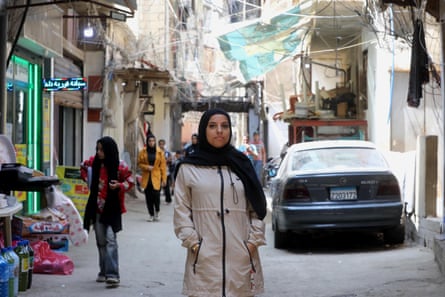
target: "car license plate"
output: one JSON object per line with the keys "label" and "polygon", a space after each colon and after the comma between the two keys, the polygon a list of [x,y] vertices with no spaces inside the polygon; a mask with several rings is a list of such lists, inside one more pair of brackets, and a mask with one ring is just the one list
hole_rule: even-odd
{"label": "car license plate", "polygon": [[357,198],[357,192],[355,187],[340,187],[336,188],[331,188],[330,195],[330,200],[340,201],[347,200],[356,200]]}

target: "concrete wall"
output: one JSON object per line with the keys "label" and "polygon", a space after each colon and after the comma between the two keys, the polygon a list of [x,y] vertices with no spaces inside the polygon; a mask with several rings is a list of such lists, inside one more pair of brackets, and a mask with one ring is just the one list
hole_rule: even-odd
{"label": "concrete wall", "polygon": [[[88,122],[87,118],[88,112],[88,108],[90,104],[90,99],[87,95],[86,101],[84,104],[84,122],[83,141],[84,145],[82,155],[84,160],[95,153],[95,146],[97,139],[101,138],[102,128],[102,123],[94,122]],[[103,75],[104,64],[105,60],[104,53],[101,51],[96,51],[94,52],[85,52],[84,71],[84,76],[96,75],[100,76]],[[97,96],[96,102],[94,102],[95,106],[102,107],[102,93],[94,94],[94,96]]]}
{"label": "concrete wall", "polygon": [[442,229],[442,234],[438,235],[435,236],[433,248],[436,263],[437,263],[442,274],[445,276],[445,235]]}
{"label": "concrete wall", "polygon": [[169,52],[170,45],[168,44],[169,40],[165,38],[171,38],[167,33],[165,23],[165,17],[168,16],[166,9],[165,11],[167,1],[159,0],[153,1],[138,1],[138,10],[136,14],[137,31],[135,33],[138,40],[138,53],[142,54],[143,58],[153,64],[164,69],[168,67],[165,64],[165,54]]}

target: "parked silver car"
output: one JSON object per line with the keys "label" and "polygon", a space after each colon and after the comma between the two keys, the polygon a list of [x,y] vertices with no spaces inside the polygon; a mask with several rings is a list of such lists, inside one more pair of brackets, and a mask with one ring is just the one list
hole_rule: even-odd
{"label": "parked silver car", "polygon": [[286,248],[289,242],[289,232],[305,233],[326,230],[369,230],[383,232],[385,242],[392,244],[403,243],[405,236],[404,215],[399,184],[383,155],[372,142],[345,140],[328,140],[295,144],[290,147],[280,166],[276,176],[271,180],[270,191],[272,199],[272,227],[274,231],[274,248]]}

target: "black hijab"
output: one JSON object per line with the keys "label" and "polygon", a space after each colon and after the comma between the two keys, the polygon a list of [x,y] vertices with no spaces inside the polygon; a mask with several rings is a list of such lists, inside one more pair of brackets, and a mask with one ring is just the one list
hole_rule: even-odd
{"label": "black hijab", "polygon": [[153,167],[156,157],[156,141],[155,144],[153,147],[149,146],[149,139],[153,139],[152,138],[156,140],[155,136],[149,131],[147,134],[146,142],[146,146],[148,161],[149,165],[152,165]]}
{"label": "black hijab", "polygon": [[[246,156],[235,148],[230,144],[232,133],[230,116],[223,109],[212,109],[205,112],[202,116],[199,124],[198,137],[198,144],[199,150],[193,154],[185,157],[178,165],[178,167],[183,163],[208,166],[228,166],[241,180],[244,186],[246,197],[261,220],[267,215],[266,199],[262,187],[251,162]],[[210,145],[206,137],[206,129],[211,116],[218,114],[226,116],[229,122],[230,130],[230,135],[228,143],[223,148],[216,148]]]}

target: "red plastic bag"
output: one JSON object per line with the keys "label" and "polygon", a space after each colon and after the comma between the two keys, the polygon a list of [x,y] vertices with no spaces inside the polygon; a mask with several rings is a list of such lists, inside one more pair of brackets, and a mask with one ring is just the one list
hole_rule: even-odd
{"label": "red plastic bag", "polygon": [[50,274],[71,275],[74,269],[74,265],[71,259],[67,256],[63,254],[57,253],[51,250],[48,242],[44,241],[38,241],[31,244],[34,251],[34,262],[33,273]]}

